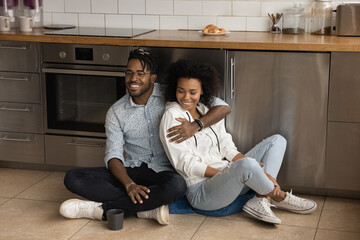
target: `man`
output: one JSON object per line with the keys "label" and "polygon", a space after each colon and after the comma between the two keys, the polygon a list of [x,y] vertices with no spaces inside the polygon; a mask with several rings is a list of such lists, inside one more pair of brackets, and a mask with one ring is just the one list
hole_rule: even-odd
{"label": "man", "polygon": [[[115,208],[123,209],[126,215],[136,214],[140,218],[149,218],[157,220],[161,224],[165,225],[169,223],[169,213],[167,205],[181,198],[186,193],[186,184],[183,178],[174,171],[165,153],[159,137],[159,124],[165,108],[165,102],[163,97],[162,86],[156,83],[158,62],[156,57],[142,49],[132,50],[129,56],[125,80],[128,93],[114,104],[108,111],[105,125],[107,138],[105,162],[107,168],[80,168],[71,170],[66,174],[64,182],[67,189],[89,200],[69,199],[60,206],[60,213],[66,218],[88,218],[102,220],[106,220],[106,211]],[[181,124],[170,129],[168,137],[172,137],[170,141],[182,142],[193,135],[202,128],[195,122],[189,122],[183,119],[178,119]],[[207,115],[203,116],[200,120],[205,127],[213,124],[220,120],[230,112],[230,108],[222,100],[216,100],[222,102],[211,109]]]}

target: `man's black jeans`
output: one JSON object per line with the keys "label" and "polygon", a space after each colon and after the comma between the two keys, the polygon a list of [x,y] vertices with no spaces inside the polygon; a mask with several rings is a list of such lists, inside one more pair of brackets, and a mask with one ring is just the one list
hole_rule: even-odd
{"label": "man's black jeans", "polygon": [[106,217],[106,211],[113,208],[123,209],[126,215],[132,215],[139,211],[147,211],[176,201],[185,195],[187,189],[185,181],[181,176],[174,171],[165,171],[157,173],[151,169],[148,168],[146,164],[142,164],[140,167],[130,168],[126,168],[128,175],[136,184],[145,186],[150,189],[149,198],[147,199],[143,199],[143,203],[134,204],[128,195],[125,188],[111,173],[106,167],[83,168],[79,168],[68,171],[63,182],[68,190],[89,200],[97,202],[101,202],[104,210],[104,217]]}

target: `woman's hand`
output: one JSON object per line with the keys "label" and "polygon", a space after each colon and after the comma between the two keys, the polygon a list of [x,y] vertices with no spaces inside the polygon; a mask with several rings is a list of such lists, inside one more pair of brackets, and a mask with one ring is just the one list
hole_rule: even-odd
{"label": "woman's hand", "polygon": [[270,180],[274,183],[274,189],[275,187],[274,192],[274,196],[276,196],[280,194],[281,190],[280,186],[277,182],[275,178],[274,178],[269,174],[265,172],[265,173]]}
{"label": "woman's hand", "polygon": [[167,131],[168,133],[166,137],[171,138],[169,141],[171,142],[180,143],[188,139],[197,133],[199,129],[199,125],[195,122],[190,122],[184,118],[177,118],[175,119],[181,123],[181,124],[171,128]]}
{"label": "woman's hand", "polygon": [[137,204],[138,201],[141,205],[143,202],[142,197],[146,199],[147,199],[150,197],[146,194],[150,193],[150,189],[144,186],[135,184],[134,181],[126,186],[126,190],[128,195],[131,199],[134,204]]}

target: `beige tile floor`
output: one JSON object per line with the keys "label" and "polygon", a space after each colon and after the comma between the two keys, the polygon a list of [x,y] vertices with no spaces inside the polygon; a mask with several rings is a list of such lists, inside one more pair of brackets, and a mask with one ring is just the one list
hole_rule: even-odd
{"label": "beige tile floor", "polygon": [[67,191],[63,185],[64,172],[56,172],[25,170],[0,168],[0,240],[57,240],[104,239],[108,240],[119,239],[149,240],[154,239],[158,240],[165,239],[178,240],[247,239],[316,240],[360,240],[360,200],[313,196],[307,196],[317,201],[318,209],[310,215],[298,215],[275,209],[275,214],[283,220],[281,225],[275,226],[251,219],[243,212],[222,218],[208,217],[196,214],[182,215],[170,215],[171,224],[167,226],[161,226],[152,220],[138,219],[134,217],[126,218],[124,222],[124,228],[120,231],[111,231],[107,229],[106,222],[84,219],[69,220],[64,218],[57,212],[62,201],[76,196]]}

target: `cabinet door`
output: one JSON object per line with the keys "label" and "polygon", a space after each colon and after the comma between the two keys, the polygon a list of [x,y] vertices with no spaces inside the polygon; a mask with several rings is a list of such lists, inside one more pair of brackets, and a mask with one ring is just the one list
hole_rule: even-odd
{"label": "cabinet door", "polygon": [[101,167],[105,166],[104,160],[105,154],[105,148],[106,140],[104,139],[85,138],[75,137],[58,136],[46,135],[45,140],[46,163],[48,164],[66,166],[93,167]]}
{"label": "cabinet door", "polygon": [[359,68],[360,60],[360,53],[355,53],[333,52],[331,55],[331,66],[330,85],[329,108],[329,121],[359,122],[360,122],[360,66]]}
{"label": "cabinet door", "polygon": [[329,65],[330,55],[325,53],[275,52],[261,52],[240,51],[229,53],[228,63],[229,67],[229,77],[226,83],[226,99],[232,108],[232,112],[226,119],[227,130],[232,134],[235,144],[241,152],[245,153],[266,137],[278,133],[286,138],[288,144],[283,163],[278,177],[280,185],[293,187],[297,186],[323,188],[325,177],[325,155],[327,112]]}
{"label": "cabinet door", "polygon": [[360,53],[353,53],[335,52],[331,54],[331,62],[330,85],[329,114],[329,121],[358,122],[360,122],[360,70],[359,66],[360,62]]}
{"label": "cabinet door", "polygon": [[360,123],[351,123],[329,122],[328,125],[327,149],[326,174],[326,188],[335,189],[347,190],[360,191],[360,177],[359,173],[360,167]]}
{"label": "cabinet door", "polygon": [[39,72],[39,61],[40,63],[39,54],[39,50],[38,43],[25,42],[5,41],[0,41],[0,71],[4,71],[27,72]]}

